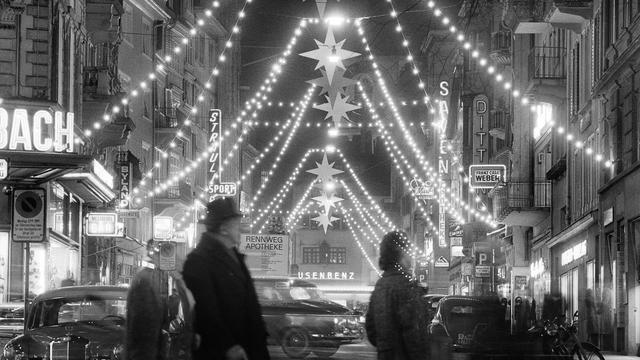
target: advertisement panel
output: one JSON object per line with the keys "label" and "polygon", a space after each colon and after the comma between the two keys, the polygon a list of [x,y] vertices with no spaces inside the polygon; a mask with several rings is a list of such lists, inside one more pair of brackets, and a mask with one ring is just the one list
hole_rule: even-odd
{"label": "advertisement panel", "polygon": [[117,222],[118,218],[116,213],[89,213],[87,216],[86,236],[114,237],[119,236],[118,231],[118,227]]}
{"label": "advertisement panel", "polygon": [[289,272],[288,258],[289,250],[289,236],[277,234],[241,234],[239,251],[246,256],[246,263],[252,276],[287,276]]}
{"label": "advertisement panel", "polygon": [[470,188],[491,189],[500,183],[506,181],[505,177],[506,173],[506,165],[471,165],[469,168]]}

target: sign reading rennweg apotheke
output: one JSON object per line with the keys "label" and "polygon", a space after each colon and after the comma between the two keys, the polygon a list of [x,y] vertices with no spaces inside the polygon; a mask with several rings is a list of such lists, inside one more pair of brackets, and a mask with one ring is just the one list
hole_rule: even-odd
{"label": "sign reading rennweg apotheke", "polygon": [[288,266],[289,244],[289,238],[287,235],[273,234],[242,234],[239,249],[246,257],[246,264],[253,276],[263,276],[267,275],[280,276],[284,276],[288,275],[289,265]]}
{"label": "sign reading rennweg apotheke", "polygon": [[45,152],[74,152],[74,113],[66,113],[59,111],[51,111],[44,109],[40,109],[33,111],[29,111],[24,108],[8,109],[0,106],[0,150],[32,151]]}

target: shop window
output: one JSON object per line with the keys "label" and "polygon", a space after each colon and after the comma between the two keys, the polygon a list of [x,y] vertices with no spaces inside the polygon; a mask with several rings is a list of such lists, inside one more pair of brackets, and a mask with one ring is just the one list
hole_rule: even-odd
{"label": "shop window", "polygon": [[346,264],[346,248],[342,247],[330,247],[322,245],[318,247],[303,247],[303,264]]}
{"label": "shop window", "polygon": [[151,22],[147,19],[143,17],[142,24],[142,53],[150,57],[151,57],[153,51],[152,48],[152,29]]}

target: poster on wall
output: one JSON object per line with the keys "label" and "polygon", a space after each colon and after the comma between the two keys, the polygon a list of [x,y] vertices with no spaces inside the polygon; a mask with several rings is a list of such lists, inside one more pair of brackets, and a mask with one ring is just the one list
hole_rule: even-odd
{"label": "poster on wall", "polygon": [[246,263],[252,276],[287,276],[289,268],[288,262],[289,248],[289,236],[278,234],[242,234],[240,244],[239,251],[246,256]]}

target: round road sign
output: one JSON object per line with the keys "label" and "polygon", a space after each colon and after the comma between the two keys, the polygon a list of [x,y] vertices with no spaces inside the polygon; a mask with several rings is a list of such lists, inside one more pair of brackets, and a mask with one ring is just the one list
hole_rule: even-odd
{"label": "round road sign", "polygon": [[43,209],[44,204],[41,197],[38,193],[31,191],[25,191],[19,195],[16,199],[15,208],[18,213],[25,218],[32,218],[39,215]]}

